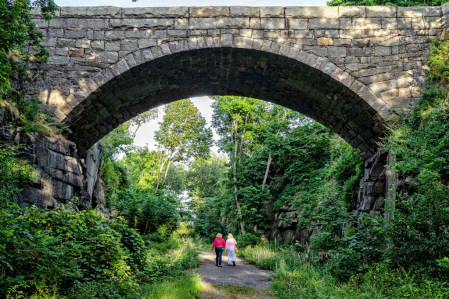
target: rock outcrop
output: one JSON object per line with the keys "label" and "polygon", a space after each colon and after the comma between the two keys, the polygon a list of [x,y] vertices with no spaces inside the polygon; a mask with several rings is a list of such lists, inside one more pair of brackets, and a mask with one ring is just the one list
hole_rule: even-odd
{"label": "rock outcrop", "polygon": [[[373,215],[380,212],[388,203],[385,198],[394,198],[394,194],[390,194],[389,190],[393,187],[393,183],[397,181],[396,174],[385,166],[391,163],[391,155],[387,152],[383,151],[379,151],[374,155],[365,161],[364,168],[364,176],[360,179],[359,188],[354,196],[358,207],[356,213],[359,218],[365,213]],[[274,214],[274,222],[270,236],[272,240],[276,239],[281,242],[292,244],[298,243],[303,244],[308,243],[312,235],[318,231],[311,229],[307,229],[298,225],[299,212],[291,205],[284,206]],[[396,189],[411,189],[404,177],[404,182],[398,180]],[[343,229],[338,234],[341,238],[343,235]],[[315,226],[318,223],[310,223]],[[388,211],[385,216],[388,217]]]}
{"label": "rock outcrop", "polygon": [[76,144],[61,137],[49,137],[41,134],[36,137],[28,133],[21,133],[19,128],[15,128],[9,124],[5,110],[0,110],[0,146],[10,148],[14,145],[21,145],[21,147],[15,150],[21,157],[26,159],[37,170],[34,184],[26,187],[17,197],[18,203],[30,206],[34,205],[39,208],[48,208],[65,207],[69,201],[74,202],[76,208],[81,210],[90,207],[97,207],[104,212],[108,213],[104,197],[100,196],[101,192],[100,177],[101,155],[101,146],[97,143],[89,150],[78,149]]}

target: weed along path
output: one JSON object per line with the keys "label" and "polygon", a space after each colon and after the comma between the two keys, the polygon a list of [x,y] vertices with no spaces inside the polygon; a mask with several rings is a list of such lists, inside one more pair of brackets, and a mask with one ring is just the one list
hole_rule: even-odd
{"label": "weed along path", "polygon": [[237,257],[236,266],[227,266],[227,255],[223,254],[222,268],[215,265],[215,253],[205,249],[200,249],[201,255],[200,254],[201,266],[195,269],[201,276],[206,286],[202,293],[200,298],[205,299],[228,299],[270,298],[274,298],[273,293],[270,288],[271,283],[267,278],[270,271],[261,270],[254,266],[244,264],[243,258]]}

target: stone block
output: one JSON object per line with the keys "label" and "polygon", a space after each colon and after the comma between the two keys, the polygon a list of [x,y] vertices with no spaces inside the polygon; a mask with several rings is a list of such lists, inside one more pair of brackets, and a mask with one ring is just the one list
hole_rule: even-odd
{"label": "stone block", "polygon": [[377,82],[369,85],[367,86],[375,93],[379,94],[385,91],[387,91],[393,88],[391,81],[385,81],[381,82]]}
{"label": "stone block", "polygon": [[232,45],[233,40],[232,38],[232,34],[222,34],[221,37],[221,45],[224,47],[231,47]]}
{"label": "stone block", "polygon": [[174,27],[174,21],[171,19],[151,18],[146,19],[110,19],[110,26],[115,29],[137,29],[135,28],[144,29],[170,29]]}
{"label": "stone block", "polygon": [[[42,9],[41,7],[34,7],[30,9],[30,14],[32,18],[43,18]],[[60,15],[60,9],[58,9],[53,13],[55,14],[54,17],[59,17]]]}
{"label": "stone block", "polygon": [[107,51],[119,51],[121,50],[120,43],[122,43],[118,40],[116,41],[106,41],[104,45],[104,49]]}
{"label": "stone block", "polygon": [[157,45],[157,40],[153,39],[141,39],[139,40],[138,41],[138,45],[139,49],[147,48],[153,46]]}
{"label": "stone block", "polygon": [[358,18],[362,17],[362,18],[366,17],[366,11],[365,6],[340,6],[339,9],[339,17],[347,18],[358,17]]}
{"label": "stone block", "polygon": [[383,101],[389,101],[398,98],[398,89],[392,89],[394,90],[389,90],[381,93],[380,96]]}
{"label": "stone block", "polygon": [[260,17],[265,18],[283,18],[285,14],[285,10],[284,7],[281,7],[271,6],[269,7],[260,7]]}
{"label": "stone block", "polygon": [[55,50],[55,54],[58,55],[63,56],[67,56],[68,54],[68,48],[66,47],[56,47]]}
{"label": "stone block", "polygon": [[187,37],[188,33],[187,35],[187,30],[167,30],[167,36],[170,37]]}
{"label": "stone block", "polygon": [[314,37],[313,31],[309,30],[294,30],[292,36],[292,37],[297,38],[306,38],[310,39]]}
{"label": "stone block", "polygon": [[102,63],[116,63],[118,59],[118,52],[106,51],[99,51],[91,50],[86,53],[86,60],[88,61]]}
{"label": "stone block", "polygon": [[317,18],[313,19],[310,19],[309,22],[309,29],[340,29],[340,20],[338,19],[326,19]]}
{"label": "stone block", "polygon": [[102,18],[121,18],[122,8],[118,7],[108,6],[105,7],[89,7],[88,6],[86,15],[89,17]]}
{"label": "stone block", "polygon": [[370,105],[376,101],[377,100],[377,96],[369,88],[363,85],[357,93],[366,103]]}
{"label": "stone block", "polygon": [[369,18],[391,17],[396,17],[397,15],[397,9],[396,7],[386,6],[367,6],[366,9],[366,16]]}
{"label": "stone block", "polygon": [[365,25],[364,29],[381,29],[382,27],[382,19],[380,18],[366,18]]}
{"label": "stone block", "polygon": [[437,29],[442,28],[442,18],[440,17],[426,17],[424,18],[419,18],[413,19],[412,24],[412,29]]}
{"label": "stone block", "polygon": [[174,21],[174,25],[173,29],[189,29],[189,19],[175,19]]}
{"label": "stone block", "polygon": [[84,17],[87,15],[87,11],[88,7],[61,7],[60,10],[61,10],[60,15],[62,17],[74,17],[72,18]]}
{"label": "stone block", "polygon": [[115,39],[124,39],[125,37],[125,32],[123,31],[106,31],[105,34],[105,39],[110,39],[108,40]]}
{"label": "stone block", "polygon": [[[188,29],[213,29],[217,28],[216,22],[217,24],[217,22],[215,18],[191,18],[193,19],[189,19]],[[177,28],[176,25],[175,28]]]}
{"label": "stone block", "polygon": [[190,18],[200,18],[219,17],[225,17],[230,15],[230,11],[229,7],[219,6],[211,6],[207,7],[190,7],[189,10],[189,14]]}
{"label": "stone block", "polygon": [[259,9],[258,7],[240,6],[231,6],[230,9],[230,16],[233,17],[258,17],[260,16]]}
{"label": "stone block", "polygon": [[332,38],[328,38],[322,37],[323,38],[318,38],[317,41],[317,45],[320,46],[333,46],[334,43],[333,42]]}
{"label": "stone block", "polygon": [[356,39],[360,39],[364,38],[366,33],[365,30],[357,30],[351,29],[353,30],[339,30],[339,34],[340,38]]}
{"label": "stone block", "polygon": [[107,19],[84,19],[82,20],[78,20],[78,25],[80,28],[87,29],[107,29],[109,25],[109,20]]}
{"label": "stone block", "polygon": [[87,31],[85,30],[64,30],[64,37],[67,38],[75,39],[76,38],[85,38],[87,33]]}
{"label": "stone block", "polygon": [[76,43],[76,40],[72,39],[66,39],[58,38],[57,42],[57,46],[60,47],[75,47]]}
{"label": "stone block", "polygon": [[93,40],[95,41],[91,41],[91,48],[100,50],[104,50],[105,46],[105,42],[100,40]]}
{"label": "stone block", "polygon": [[121,72],[119,73],[122,74],[129,70],[129,67],[125,59],[120,60],[117,64],[116,62],[116,65],[117,69]]}
{"label": "stone block", "polygon": [[382,18],[382,28],[387,29],[410,29],[412,24],[412,19],[406,18]]}
{"label": "stone block", "polygon": [[306,19],[297,19],[289,18],[288,21],[288,28],[291,29],[301,29],[305,30],[308,29],[308,20]]}
{"label": "stone block", "polygon": [[[350,39],[335,39],[334,44],[336,46],[347,46],[347,47],[351,46],[352,42],[352,40]],[[349,48],[348,49],[349,51]]]}
{"label": "stone block", "polygon": [[91,44],[91,41],[87,39],[79,39],[78,41],[77,39],[75,46],[78,48],[90,48]]}
{"label": "stone block", "polygon": [[129,7],[127,8],[123,8],[123,14],[124,18],[131,18],[135,17],[140,18],[184,18],[188,17],[189,11],[189,7]]}
{"label": "stone block", "polygon": [[286,29],[285,24],[285,20],[282,18],[262,18],[261,21],[261,28],[266,29],[264,30],[271,29]]}
{"label": "stone block", "polygon": [[442,16],[442,11],[440,6],[417,6],[413,7],[398,7],[397,17],[414,18],[430,17],[437,16]]}
{"label": "stone block", "polygon": [[339,30],[311,30],[309,31],[310,33],[314,32],[314,35],[316,38],[321,37],[335,38],[339,38],[340,37],[340,33]]}
{"label": "stone block", "polygon": [[46,36],[51,37],[64,37],[64,31],[63,29],[59,29],[49,28],[47,32],[48,35]]}
{"label": "stone block", "polygon": [[100,40],[104,39],[105,33],[106,32],[99,30],[101,31],[95,31],[97,30],[93,31],[93,39]]}
{"label": "stone block", "polygon": [[84,49],[71,48],[69,51],[69,57],[84,57]]}
{"label": "stone block", "polygon": [[139,48],[138,45],[137,40],[122,40],[120,44],[120,50],[125,51],[134,51],[138,49]]}
{"label": "stone block", "polygon": [[[216,28],[248,28],[249,26],[249,18],[217,18],[216,21]],[[208,29],[212,29],[210,28],[205,28]]]}
{"label": "stone block", "polygon": [[346,57],[346,51],[347,51],[346,47],[341,47],[329,46],[328,49],[329,57]]}
{"label": "stone block", "polygon": [[37,28],[48,28],[49,24],[49,22],[43,19],[32,19],[32,21],[36,24]]}
{"label": "stone block", "polygon": [[261,19],[259,18],[250,18],[250,28],[253,29],[262,29],[261,26]]}
{"label": "stone block", "polygon": [[298,18],[338,18],[339,16],[339,10],[338,12],[339,7],[286,7],[285,10],[285,16],[287,17]]}

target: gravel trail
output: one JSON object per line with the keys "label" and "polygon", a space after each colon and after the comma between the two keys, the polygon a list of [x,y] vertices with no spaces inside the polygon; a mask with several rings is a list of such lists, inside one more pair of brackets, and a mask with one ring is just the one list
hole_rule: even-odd
{"label": "gravel trail", "polygon": [[[272,283],[266,279],[270,271],[261,270],[254,266],[243,264],[244,259],[237,256],[236,266],[227,266],[227,255],[223,253],[222,263],[222,267],[215,266],[215,253],[205,249],[200,249],[200,253],[201,266],[195,269],[202,277],[202,279],[208,286],[201,296],[203,299],[214,298],[275,298],[270,295],[274,292],[268,290]],[[238,288],[232,290],[222,286],[242,286],[240,294],[234,293]],[[246,289],[243,287],[249,287]]]}

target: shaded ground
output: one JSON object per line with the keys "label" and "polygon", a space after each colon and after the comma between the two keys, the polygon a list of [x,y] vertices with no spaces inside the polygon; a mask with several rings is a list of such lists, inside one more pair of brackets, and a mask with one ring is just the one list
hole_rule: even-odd
{"label": "shaded ground", "polygon": [[243,258],[237,257],[236,266],[227,266],[227,255],[223,254],[222,268],[215,266],[215,253],[209,250],[201,249],[201,253],[200,258],[201,262],[201,266],[195,269],[202,277],[207,286],[200,297],[204,299],[226,299],[267,298],[273,298],[273,292],[267,288],[271,287],[271,282],[267,280],[269,271],[261,270],[254,266],[243,264]]}

